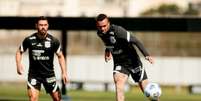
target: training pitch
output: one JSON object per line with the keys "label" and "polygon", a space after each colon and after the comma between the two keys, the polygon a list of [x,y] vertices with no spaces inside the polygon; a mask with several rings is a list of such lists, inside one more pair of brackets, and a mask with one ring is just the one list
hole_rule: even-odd
{"label": "training pitch", "polygon": [[[110,91],[108,92],[96,91],[92,91],[74,90],[71,90],[67,91],[67,94],[70,98],[70,100],[62,100],[65,101],[115,101],[115,92]],[[4,83],[0,83],[0,101],[26,101],[28,100],[26,92],[26,86],[23,82],[23,84],[14,83],[10,84]],[[173,87],[162,87],[163,92],[161,97],[161,101],[201,101],[201,94],[189,94],[187,89],[185,88],[177,89],[177,90]],[[149,101],[148,99],[144,97],[144,96],[140,91],[138,87],[133,87],[129,92],[125,92],[126,101]],[[44,89],[42,89],[40,94],[39,101],[51,101],[50,96],[45,93]]]}

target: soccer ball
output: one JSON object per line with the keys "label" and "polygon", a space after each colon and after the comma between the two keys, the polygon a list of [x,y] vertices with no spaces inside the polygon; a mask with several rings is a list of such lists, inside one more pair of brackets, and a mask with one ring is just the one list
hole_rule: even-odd
{"label": "soccer ball", "polygon": [[156,83],[149,83],[145,88],[144,92],[145,96],[147,96],[150,100],[154,101],[158,101],[157,100],[161,95],[162,92],[160,86]]}

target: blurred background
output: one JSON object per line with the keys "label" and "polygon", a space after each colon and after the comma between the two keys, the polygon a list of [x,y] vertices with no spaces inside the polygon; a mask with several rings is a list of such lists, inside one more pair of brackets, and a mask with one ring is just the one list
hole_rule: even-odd
{"label": "blurred background", "polygon": [[[35,17],[39,16],[56,17],[91,17],[95,17],[100,13],[104,13],[111,17],[128,18],[183,18],[192,18],[199,19],[201,16],[201,0],[0,0],[0,17]],[[148,74],[150,81],[159,83],[162,87],[171,89],[179,94],[185,91],[188,95],[193,93],[200,94],[201,92],[201,80],[200,76],[201,68],[201,39],[200,41],[201,32],[189,32],[181,31],[177,32],[169,31],[131,31],[144,45],[152,56],[155,58],[155,65],[150,65],[141,54],[141,59]],[[114,87],[112,73],[113,66],[111,60],[108,64],[104,62],[104,46],[100,39],[97,36],[95,30],[68,30],[67,46],[66,50],[67,54],[67,65],[71,83],[66,86],[68,91],[75,90],[80,89],[86,91],[114,91]],[[0,29],[0,91],[6,91],[7,90],[6,85],[26,85],[27,72],[29,63],[28,60],[27,51],[23,56],[23,63],[25,66],[25,73],[21,76],[17,75],[15,63],[15,52],[25,37],[30,35],[36,31],[34,30],[10,29]],[[136,85],[130,78],[125,89],[129,92],[135,89]],[[56,37],[61,41],[62,33],[58,30],[51,30],[50,27],[49,33]],[[60,83],[60,68],[56,58],[55,60],[55,68],[58,81]],[[0,94],[0,99],[7,94],[2,92]],[[191,101],[201,101],[201,96],[196,100]],[[26,87],[22,88],[26,90]],[[97,99],[93,101],[98,101]]]}

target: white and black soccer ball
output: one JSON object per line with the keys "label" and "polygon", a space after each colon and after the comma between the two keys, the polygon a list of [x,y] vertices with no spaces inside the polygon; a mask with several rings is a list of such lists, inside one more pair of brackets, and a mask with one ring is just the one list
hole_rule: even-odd
{"label": "white and black soccer ball", "polygon": [[161,96],[162,92],[160,87],[159,84],[155,83],[149,83],[145,88],[144,92],[145,96],[147,96],[150,100],[157,101],[157,99]]}

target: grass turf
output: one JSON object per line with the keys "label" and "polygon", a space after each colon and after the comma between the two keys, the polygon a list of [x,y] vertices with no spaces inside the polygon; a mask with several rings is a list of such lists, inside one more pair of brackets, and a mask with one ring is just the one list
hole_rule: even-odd
{"label": "grass turf", "polygon": [[[115,93],[110,91],[109,92],[93,91],[74,90],[69,90],[67,93],[70,98],[70,101],[115,101]],[[26,92],[26,85],[24,84],[18,84],[12,83],[14,84],[0,84],[0,101],[27,101],[28,99]],[[162,88],[163,92],[161,97],[161,101],[201,101],[201,95],[197,94],[189,94],[186,88],[182,88],[177,91],[176,92],[175,88],[168,88],[164,87]],[[139,89],[140,88],[134,87],[128,92],[125,92],[125,95],[126,101],[148,101],[146,97],[144,97],[144,96]],[[51,101],[51,100],[50,96],[46,94],[44,90],[42,88],[40,95],[39,101]]]}

